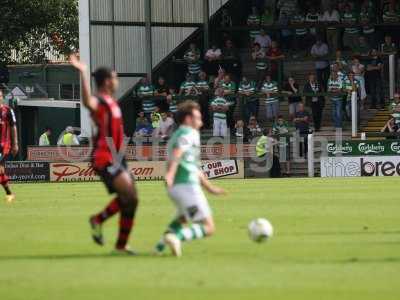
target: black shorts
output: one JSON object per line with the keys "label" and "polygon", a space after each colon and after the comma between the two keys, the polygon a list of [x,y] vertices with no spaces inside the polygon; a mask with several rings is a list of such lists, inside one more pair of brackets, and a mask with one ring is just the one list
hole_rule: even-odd
{"label": "black shorts", "polygon": [[98,174],[105,185],[107,189],[110,194],[116,193],[115,187],[114,186],[114,182],[115,178],[119,176],[120,174],[124,172],[128,172],[127,168],[127,164],[125,160],[123,160],[121,164],[117,165],[113,165],[111,164],[106,167],[102,169],[97,169],[95,168],[96,173]]}

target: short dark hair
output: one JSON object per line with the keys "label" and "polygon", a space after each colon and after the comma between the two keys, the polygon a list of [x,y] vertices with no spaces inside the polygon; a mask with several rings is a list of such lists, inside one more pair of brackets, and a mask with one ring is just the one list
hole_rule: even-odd
{"label": "short dark hair", "polygon": [[102,87],[107,79],[111,79],[112,77],[113,72],[110,68],[104,67],[100,67],[93,74],[95,81],[97,87]]}
{"label": "short dark hair", "polygon": [[200,112],[200,107],[198,103],[194,101],[190,100],[188,100],[178,105],[178,111],[176,115],[176,119],[178,124],[181,125],[184,121],[186,117],[192,115],[194,110],[199,110]]}

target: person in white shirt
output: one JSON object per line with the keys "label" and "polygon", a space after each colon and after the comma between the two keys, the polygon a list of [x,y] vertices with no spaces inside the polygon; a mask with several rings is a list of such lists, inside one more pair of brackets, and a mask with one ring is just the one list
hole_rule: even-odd
{"label": "person in white shirt", "polygon": [[206,60],[211,62],[212,61],[220,59],[222,55],[221,49],[219,49],[216,45],[212,45],[212,47],[206,51],[205,58]]}
{"label": "person in white shirt", "polygon": [[332,24],[332,26],[328,26],[326,30],[327,42],[331,50],[336,51],[338,48],[338,32],[335,26],[335,23],[339,23],[340,21],[340,16],[338,11],[331,6],[328,10],[325,11],[321,19],[321,21],[327,23]]}
{"label": "person in white shirt", "polygon": [[261,29],[260,32],[260,34],[255,37],[254,43],[256,44],[256,43],[260,45],[262,49],[267,49],[271,47],[272,41],[269,35],[267,34],[266,33],[264,29]]}
{"label": "person in white shirt", "polygon": [[164,113],[161,114],[161,118],[159,130],[159,137],[161,137],[163,139],[169,138],[171,135],[174,129],[175,125],[174,119],[168,114],[164,112]]}

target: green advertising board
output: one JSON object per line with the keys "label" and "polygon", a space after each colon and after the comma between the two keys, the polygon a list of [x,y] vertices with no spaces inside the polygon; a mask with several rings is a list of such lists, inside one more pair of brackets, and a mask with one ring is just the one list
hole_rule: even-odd
{"label": "green advertising board", "polygon": [[342,141],[341,143],[333,142],[328,142],[326,147],[326,151],[329,156],[372,156],[377,155],[375,156],[392,155],[400,155],[400,141],[386,140],[388,141]]}

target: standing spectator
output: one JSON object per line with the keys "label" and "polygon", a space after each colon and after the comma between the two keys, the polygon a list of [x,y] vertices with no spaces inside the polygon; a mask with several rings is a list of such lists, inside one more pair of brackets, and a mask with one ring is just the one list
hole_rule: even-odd
{"label": "standing spectator", "polygon": [[238,120],[235,125],[235,136],[238,138],[242,138],[242,139],[247,141],[248,136],[246,128],[245,129],[245,124],[243,120]]}
{"label": "standing spectator", "polygon": [[157,137],[159,136],[161,119],[160,108],[157,106],[156,106],[154,111],[151,114],[151,123],[153,131],[153,137]]}
{"label": "standing spectator", "polygon": [[253,43],[257,35],[259,35],[260,31],[259,31],[258,27],[260,24],[260,17],[258,13],[257,8],[254,6],[253,5],[251,14],[248,16],[247,21],[247,25],[250,26],[255,27],[249,31],[249,35],[251,43]]}
{"label": "standing spectator", "polygon": [[221,27],[231,27],[233,23],[232,20],[232,19],[227,9],[224,8],[222,11],[221,20],[221,24],[220,22]]}
{"label": "standing spectator", "polygon": [[315,62],[315,66],[317,75],[317,79],[318,81],[322,86],[325,91],[327,87],[327,82],[329,75],[330,72],[329,63],[326,59],[321,59],[321,58],[325,57],[329,54],[329,50],[328,45],[324,43],[320,37],[318,37],[316,42],[313,46],[311,50],[311,54],[315,59],[319,59]]}
{"label": "standing spectator", "polygon": [[74,127],[68,126],[65,130],[63,135],[61,136],[60,137],[57,143],[58,146],[76,146],[80,145],[79,139],[78,138],[73,128]]}
{"label": "standing spectator", "polygon": [[374,14],[374,10],[370,8],[369,3],[369,1],[364,1],[362,4],[360,13],[359,20],[362,25],[362,33],[365,37],[369,45],[373,47],[373,48],[377,47],[376,34],[375,26],[373,24],[375,23],[376,19]]}
{"label": "standing spectator", "polygon": [[232,130],[233,130],[235,122],[234,119],[234,112],[236,104],[236,88],[237,90],[236,84],[233,80],[232,82],[231,76],[227,74],[227,76],[226,74],[223,83],[222,81],[221,88],[223,89],[224,93],[224,97],[227,101],[228,105],[227,118],[228,127]]}
{"label": "standing spectator", "polygon": [[200,56],[200,51],[196,46],[196,44],[192,43],[191,43],[188,50],[186,51],[184,55],[184,59],[187,63],[188,65],[188,71],[195,79],[201,70],[200,60],[201,54]]}
{"label": "standing spectator", "polygon": [[279,64],[278,60],[284,59],[286,57],[285,56],[279,47],[277,42],[273,40],[271,48],[267,51],[266,56],[266,57],[270,62],[270,74],[271,72],[273,80],[278,80],[279,70]]}
{"label": "standing spectator", "polygon": [[367,97],[365,85],[365,76],[364,78],[365,72],[365,67],[364,65],[360,63],[359,59],[355,57],[352,61],[351,70],[354,74],[356,78],[360,85],[360,90],[361,106],[365,106],[366,99]]}
{"label": "standing spectator", "polygon": [[150,118],[151,113],[154,111],[156,104],[154,98],[155,89],[153,85],[150,82],[150,81],[147,76],[143,78],[142,78],[137,88],[137,95],[142,101],[142,108],[147,118]]}
{"label": "standing spectator", "polygon": [[247,127],[251,138],[253,138],[261,135],[262,131],[261,127],[259,125],[255,116],[251,116],[249,120],[248,126]]}
{"label": "standing spectator", "polygon": [[396,11],[396,7],[394,3],[391,2],[384,10],[382,17],[383,22],[386,23],[398,23],[400,19],[399,16],[398,12]]}
{"label": "standing spectator", "polygon": [[251,116],[257,116],[258,112],[258,100],[255,94],[256,89],[256,85],[254,81],[250,81],[246,78],[248,77],[243,77],[242,80],[239,85],[238,94],[239,94],[241,98],[241,103],[242,101],[244,110],[243,108],[244,117],[246,122],[250,119]]}
{"label": "standing spectator", "polygon": [[219,68],[218,71],[218,73],[214,80],[213,84],[213,88],[215,89],[220,88],[223,81],[225,77],[226,73],[224,69],[223,68]]}
{"label": "standing spectator", "polygon": [[52,133],[52,129],[50,127],[46,127],[45,132],[40,136],[39,141],[39,146],[49,146],[51,145],[50,141],[50,137]]}
{"label": "standing spectator", "polygon": [[278,0],[277,5],[277,7],[279,11],[280,16],[283,14],[289,17],[290,18],[294,15],[298,6],[298,1],[296,0]]}
{"label": "standing spectator", "polygon": [[[309,9],[308,13],[306,15],[305,19],[306,23],[310,24],[310,25],[319,23],[322,17],[320,15],[315,6],[311,6]],[[317,28],[314,27],[309,29],[310,38],[312,41],[312,43],[315,43],[317,35]]]}
{"label": "standing spectator", "polygon": [[264,49],[262,49],[258,43],[254,43],[253,51],[251,55],[254,62],[256,62],[256,67],[255,65],[256,71],[256,81],[258,85],[265,77],[265,76],[268,66],[266,58],[266,54]]}
{"label": "standing spectator", "polygon": [[196,87],[200,94],[199,95],[199,101],[202,112],[204,126],[208,129],[209,121],[209,100],[210,96],[209,91],[210,93],[210,88],[209,83],[207,79],[207,75],[204,71],[199,74],[199,80],[196,84]]}
{"label": "standing spectator", "polygon": [[299,110],[296,114],[294,119],[293,120],[295,127],[296,131],[299,133],[300,137],[300,157],[306,156],[306,155],[308,151],[308,135],[310,131],[310,117],[309,113],[305,110],[303,102],[302,104],[301,102],[299,106]]}
{"label": "standing spectator", "polygon": [[385,106],[385,103],[383,93],[382,73],[383,67],[383,61],[379,58],[377,50],[373,49],[371,52],[371,59],[368,64],[367,69],[366,75],[367,75],[369,91],[371,99],[371,108],[376,109],[377,102],[379,101],[380,107],[383,110]]}
{"label": "standing spectator", "polygon": [[281,13],[278,21],[278,25],[282,28],[280,32],[280,39],[282,47],[284,50],[289,52],[292,51],[293,38],[293,34],[292,30],[287,28],[289,24],[290,20],[289,15],[288,17],[285,13]]}
{"label": "standing spectator", "polygon": [[368,57],[370,54],[371,48],[366,39],[364,36],[360,36],[358,37],[358,41],[357,43],[353,49],[353,55],[362,57],[363,58]]}
{"label": "standing spectator", "polygon": [[196,87],[196,83],[192,74],[188,73],[187,75],[186,73],[186,80],[183,82],[182,83],[180,89],[180,95],[191,96],[195,96],[199,95],[199,92],[197,88]]}
{"label": "standing spectator", "polygon": [[274,24],[274,14],[272,12],[270,8],[266,8],[260,18],[260,21],[262,26],[270,26]]}
{"label": "standing spectator", "polygon": [[224,63],[224,68],[228,73],[233,74],[237,77],[235,78],[240,78],[241,72],[241,64],[240,57],[239,53],[237,49],[234,45],[232,41],[228,39],[225,43],[225,46],[222,51],[223,57],[226,60],[230,60]]}
{"label": "standing spectator", "polygon": [[[344,80],[343,88],[346,93],[345,106],[346,115],[348,120],[351,120],[352,112],[351,99],[352,101],[352,94],[353,92],[357,92],[357,99],[358,97],[359,92],[360,88],[360,83],[356,80],[353,72],[350,72],[347,78],[345,82]],[[359,106],[359,102],[357,100],[357,106]],[[358,113],[358,108],[357,110],[357,115]]]}
{"label": "standing spectator", "polygon": [[174,87],[170,87],[169,89],[169,93],[167,97],[167,102],[169,106],[169,107],[168,111],[170,112],[174,115],[177,113],[178,109],[178,103],[176,99],[176,98],[178,95],[176,93],[176,88]]}
{"label": "standing spectator", "polygon": [[[160,76],[158,79],[155,92],[155,96],[160,97],[164,100],[168,95],[169,89],[164,78]],[[158,105],[164,110],[166,110],[168,105],[167,105],[166,101],[159,101]]]}
{"label": "standing spectator", "polygon": [[[308,31],[307,28],[295,28],[294,32],[295,34],[294,40],[296,53],[295,52],[295,57],[298,56],[298,53],[307,50],[308,47],[307,38]],[[305,17],[303,13],[302,13],[300,9],[297,9],[295,14],[292,16],[291,23],[293,25],[304,25],[305,23]]]}
{"label": "standing spectator", "polygon": [[266,32],[264,29],[261,29],[259,34],[255,37],[254,42],[255,44],[259,44],[261,48],[265,51],[269,49],[271,47],[272,41],[270,37]]}
{"label": "standing spectator", "polygon": [[263,83],[261,87],[261,92],[265,95],[266,113],[266,118],[269,120],[275,120],[276,118],[279,114],[279,99],[277,95],[275,94],[279,93],[279,90],[278,85],[276,81],[272,81],[271,75],[267,74]]}
{"label": "standing spectator", "polygon": [[227,117],[226,112],[228,111],[229,107],[227,100],[224,97],[224,90],[220,88],[218,88],[215,93],[216,93],[216,97],[215,98],[211,103],[211,110],[213,113],[213,136],[220,136],[224,137],[227,136]]}
{"label": "standing spectator", "polygon": [[283,88],[283,92],[288,93],[289,111],[289,116],[290,120],[292,120],[297,112],[302,100],[301,96],[298,96],[299,92],[299,86],[295,80],[294,77],[290,76],[287,81]]}
{"label": "standing spectator", "polygon": [[324,107],[324,97],[316,95],[322,92],[321,88],[319,84],[316,79],[316,77],[313,73],[308,76],[308,80],[304,87],[303,92],[306,96],[306,101],[307,105],[311,106],[314,128],[316,132],[320,131],[321,127],[323,107]]}
{"label": "standing spectator", "polygon": [[328,10],[325,11],[322,17],[321,21],[328,24],[333,26],[328,26],[326,30],[326,35],[328,44],[331,50],[336,51],[337,48],[338,50],[338,32],[336,27],[334,26],[337,25],[340,21],[340,17],[339,13],[336,9],[335,10],[333,5],[331,4]]}
{"label": "standing spectator", "polygon": [[332,72],[330,77],[328,81],[328,92],[331,93],[330,98],[333,108],[332,107],[332,112],[333,120],[335,128],[342,128],[342,124],[343,100],[342,94],[343,84],[342,80],[338,76],[337,72]]}
{"label": "standing spectator", "polygon": [[[280,115],[277,120],[273,125],[272,130],[272,134],[280,138],[283,135],[287,135],[289,132],[289,126],[288,122],[284,119],[282,115]],[[286,145],[285,147],[286,157],[285,161],[286,167],[286,171],[285,175],[289,177],[291,172],[290,169],[290,142],[286,143],[286,140],[284,140]]]}
{"label": "standing spectator", "polygon": [[342,55],[342,52],[339,48],[335,53],[335,59],[331,64],[331,69],[335,67],[332,66],[336,64],[338,69],[342,74],[346,74],[348,71],[349,66],[348,63]]}
{"label": "standing spectator", "polygon": [[349,4],[348,3],[345,7],[345,11],[341,18],[341,22],[349,26],[351,26],[344,29],[343,40],[343,46],[348,48],[352,50],[356,47],[358,41],[359,33],[359,28],[354,26],[358,23],[358,18],[355,12],[354,12]]}
{"label": "standing spectator", "polygon": [[136,120],[135,133],[135,137],[142,137],[150,135],[152,132],[152,127],[149,121],[146,117],[144,112],[142,110],[141,113],[140,111]]}

